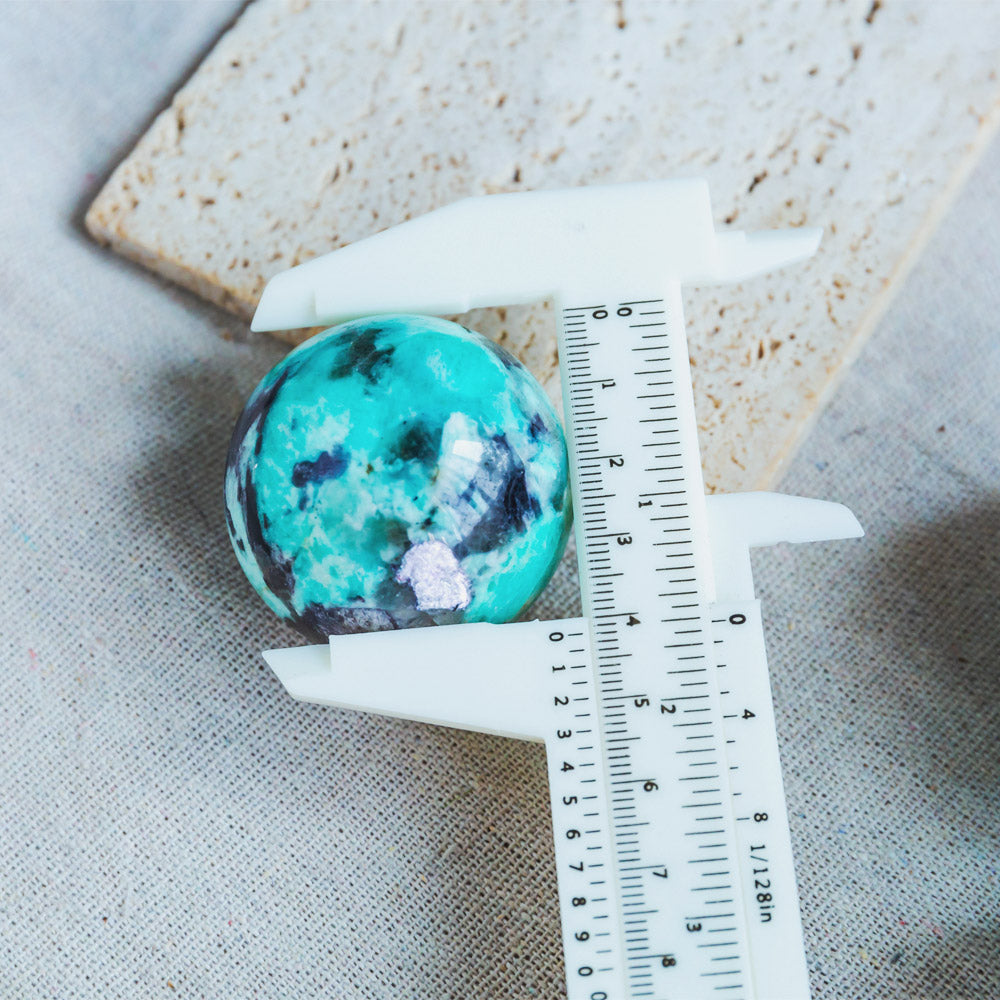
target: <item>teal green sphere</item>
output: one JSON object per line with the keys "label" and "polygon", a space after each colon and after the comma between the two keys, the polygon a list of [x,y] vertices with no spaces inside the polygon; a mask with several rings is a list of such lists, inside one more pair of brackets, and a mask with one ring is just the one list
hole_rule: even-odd
{"label": "teal green sphere", "polygon": [[563,552],[571,520],[566,447],[559,421],[544,391],[522,365],[492,341],[458,325],[431,317],[394,315],[354,321],[320,333],[290,353],[261,381],[237,423],[228,454],[225,493],[228,531],[239,561],[254,588],[274,611],[312,637],[372,630],[475,621],[506,622],[521,616],[547,583]]}

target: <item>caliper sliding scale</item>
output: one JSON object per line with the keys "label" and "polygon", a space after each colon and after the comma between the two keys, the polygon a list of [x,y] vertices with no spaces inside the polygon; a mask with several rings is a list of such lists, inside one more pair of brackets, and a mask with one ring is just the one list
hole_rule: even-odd
{"label": "caliper sliding scale", "polygon": [[267,285],[252,326],[259,330],[323,325],[375,313],[454,314],[477,307],[555,301],[584,618],[500,625],[476,624],[331,637],[329,645],[267,651],[265,658],[293,698],[546,743],[568,1000],[704,1000],[806,1000],[810,995],[759,606],[753,591],[748,548],[763,545],[861,536],[855,516],[836,503],[763,493],[705,496],[680,287],[738,281],[812,255],[820,232],[804,229],[751,234],[714,231],[706,182],[683,180],[475,197],[452,204],[278,275]]}

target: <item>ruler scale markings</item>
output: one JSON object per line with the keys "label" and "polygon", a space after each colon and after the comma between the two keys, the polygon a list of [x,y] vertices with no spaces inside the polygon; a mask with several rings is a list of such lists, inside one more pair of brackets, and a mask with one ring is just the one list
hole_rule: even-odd
{"label": "ruler scale markings", "polygon": [[[594,541],[596,536],[607,540],[601,562],[581,564],[581,587],[584,594],[585,608],[589,608],[589,616],[596,633],[596,615],[599,610],[593,607],[595,594],[608,593],[610,600],[617,603],[624,596],[617,591],[618,586],[627,587],[633,583],[631,577],[637,572],[634,564],[622,563],[629,566],[629,578],[622,572],[615,572],[606,566],[615,564],[621,557],[621,552],[616,552],[611,540],[616,539],[621,550],[633,544],[636,539],[635,531],[639,531],[645,536],[647,548],[655,552],[648,537],[649,530],[661,530],[648,517],[639,519],[634,529],[627,531],[600,531],[592,521],[584,520],[578,533],[578,547],[585,552]],[[612,827],[617,845],[615,853],[619,859],[641,856],[642,848],[639,837],[641,830],[658,829],[662,835],[663,819],[657,820],[657,809],[648,814],[648,805],[644,804],[638,808],[630,803],[627,812],[628,822],[614,821]],[[630,607],[642,607],[642,612],[633,610],[630,614],[633,620],[646,621],[645,629],[661,627],[671,628],[671,633],[681,639],[688,635],[700,635],[707,623],[703,622],[704,609],[696,605],[692,610],[702,612],[698,615],[690,613],[680,616],[687,620],[672,622],[661,614],[649,613],[649,598],[642,599],[642,590],[648,595],[657,593],[658,588],[645,586],[629,604]],[[631,744],[639,744],[636,749],[642,751],[647,750],[651,739],[650,732],[643,730],[642,723],[628,714],[623,717],[621,713],[616,713],[613,719],[607,716],[607,705],[599,706],[604,712],[601,722],[605,743],[610,749],[616,746],[623,746],[626,740]],[[663,989],[686,990],[697,989],[692,980],[704,972],[699,962],[688,959],[678,965],[678,950],[684,941],[666,941],[663,946],[671,961],[663,965],[656,975]],[[651,496],[676,496],[683,499],[678,502],[681,507],[688,507],[700,491],[700,469],[692,476],[691,455],[684,455],[682,450],[671,452],[671,457],[682,462],[671,471],[688,473],[671,478],[681,487],[673,492],[657,489],[637,490],[640,495],[630,502],[636,504],[643,500],[652,504]],[[681,439],[677,433],[684,434],[682,417],[686,415],[676,402],[671,402],[670,409],[679,411],[674,415],[644,417],[639,414],[635,416],[633,440],[640,446],[651,444],[655,447],[661,442],[643,440],[642,435],[658,430],[658,425],[669,423],[672,429],[668,432],[671,444],[677,449]],[[624,339],[622,333],[616,330],[609,332],[609,317],[591,318],[590,323],[596,326],[598,321],[604,324],[600,335],[591,331],[589,323],[586,332],[588,351],[593,353],[603,345],[614,342],[618,338]],[[609,481],[616,468],[631,464],[628,456],[615,452],[615,461],[607,468],[600,468],[587,478],[580,475],[574,485],[578,493],[583,482],[604,484]],[[628,380],[628,368],[621,372],[621,364],[615,365],[615,358],[611,357],[600,360],[590,356],[588,369],[598,368],[603,372],[614,371],[607,393]],[[667,554],[690,558],[699,545],[693,523],[685,528],[676,529],[672,533],[685,536],[675,544],[680,551]],[[664,306],[664,314],[668,315],[668,305],[673,309],[673,340],[683,339],[683,329],[680,321],[679,304],[675,293],[671,304],[661,300],[643,300],[649,303]],[[701,648],[705,644],[702,639],[687,641],[663,642],[659,644],[667,656]],[[606,758],[609,781],[614,781],[613,775],[625,768],[620,754],[607,753]],[[671,369],[652,368],[648,365],[632,374],[634,378],[647,382],[650,375],[671,375]],[[646,641],[645,663],[637,669],[652,672],[651,680],[655,683],[655,675],[663,666],[648,662],[651,645]],[[575,369],[564,362],[565,388],[568,394],[574,391]],[[625,512],[625,497],[618,498],[615,489],[616,497],[607,497],[608,507],[601,508],[607,512],[605,516],[613,516],[608,508],[616,507]],[[660,784],[655,778],[643,779],[643,787],[646,791],[647,798],[660,792]],[[624,959],[625,970],[629,981],[633,981],[636,971],[634,959],[626,953]],[[673,343],[669,352],[670,357],[683,357],[686,353],[686,343],[678,345]],[[695,596],[704,591],[704,585],[698,585],[696,590],[688,588],[684,591],[667,592],[666,598],[672,595],[680,596],[685,593]],[[604,400],[590,396],[587,405],[593,408],[593,412],[601,412]],[[660,933],[671,938],[680,934],[680,929],[661,928]],[[663,770],[662,761],[652,760],[648,773]],[[693,515],[697,519],[697,511],[690,511],[673,517],[686,519],[690,522]],[[676,399],[678,387],[671,380],[667,387],[670,391],[670,397]],[[678,665],[677,669],[696,673],[706,671],[704,667],[688,668]],[[608,642],[595,633],[595,647],[599,649]],[[659,322],[667,332],[662,335],[669,339],[671,331],[667,319]],[[645,707],[652,703],[652,699],[645,697],[634,700]],[[667,360],[660,348],[660,353],[652,360],[653,364]],[[629,329],[634,329],[638,324],[625,322],[625,337]],[[699,955],[698,949],[687,947],[687,955]],[[623,301],[618,308],[626,313],[631,312]],[[694,724],[700,727],[712,728],[712,722]],[[640,461],[634,464],[639,468],[645,468],[645,462]],[[571,310],[577,315],[587,315],[583,310]],[[683,808],[691,804],[680,801],[675,803]],[[586,457],[578,454],[577,458],[581,465]],[[615,615],[615,611],[608,609],[609,620]],[[687,891],[702,888],[690,884]],[[632,727],[638,722],[639,730],[632,733]],[[576,444],[571,435],[570,448],[575,448]],[[656,398],[667,398],[665,394],[655,393]],[[697,578],[692,576],[688,580],[697,585]],[[622,723],[615,728],[610,724],[614,721]],[[641,345],[633,345],[633,349],[644,350]],[[644,395],[637,388],[632,395]],[[713,722],[721,726],[721,716]],[[650,470],[645,472],[667,471],[663,469]],[[666,785],[663,793],[670,794]],[[620,873],[618,884],[623,885]],[[643,527],[643,520],[650,528]],[[650,351],[655,352],[656,348],[651,346]],[[661,764],[660,768],[655,768],[657,763]],[[685,787],[676,782],[677,787]],[[662,806],[659,813],[662,818]],[[618,705],[625,704],[619,700]],[[622,910],[627,904],[623,902]],[[693,415],[693,404],[690,409]],[[678,350],[679,345],[683,353]],[[688,565],[695,565],[689,561]]]}

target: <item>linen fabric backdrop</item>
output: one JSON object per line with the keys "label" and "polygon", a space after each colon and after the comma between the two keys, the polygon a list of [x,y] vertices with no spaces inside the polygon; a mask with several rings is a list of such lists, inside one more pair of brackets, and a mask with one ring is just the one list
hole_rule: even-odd
{"label": "linen fabric backdrop", "polygon": [[[0,723],[0,997],[553,998],[565,996],[542,746],[291,702],[258,653],[298,641],[248,588],[227,542],[222,505],[223,460],[234,420],[255,384],[287,349],[94,245],[82,232],[81,215],[103,180],[238,10],[235,4],[8,5],[0,38],[5,197],[0,202],[0,425],[3,429]],[[846,502],[869,531],[866,540],[766,550],[754,558],[767,635],[814,997],[980,999],[1000,994],[1000,890],[998,886],[1000,468],[998,464],[1000,148],[993,146],[783,479],[783,491]],[[536,607],[542,619],[580,612],[571,558]]]}

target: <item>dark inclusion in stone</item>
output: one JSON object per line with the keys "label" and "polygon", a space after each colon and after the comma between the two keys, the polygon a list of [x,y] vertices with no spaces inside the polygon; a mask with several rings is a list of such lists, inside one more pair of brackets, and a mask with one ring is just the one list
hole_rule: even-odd
{"label": "dark inclusion in stone", "polygon": [[337,445],[329,451],[321,453],[316,459],[298,462],[294,466],[292,472],[292,481],[293,485],[300,488],[309,483],[320,483],[324,481],[338,478],[342,475],[348,464],[348,455],[342,445]]}
{"label": "dark inclusion in stone", "polygon": [[512,534],[524,532],[528,521],[542,514],[539,499],[529,492],[524,467],[512,449],[505,434],[494,435],[476,475],[458,499],[470,503],[478,494],[487,510],[455,548],[455,553],[461,558],[469,552],[484,552],[508,540]]}
{"label": "dark inclusion in stone", "polygon": [[364,607],[331,607],[310,603],[302,611],[299,618],[299,627],[311,637],[320,642],[325,636],[360,632],[390,630],[400,627],[392,616],[386,610]]}
{"label": "dark inclusion in stone", "polygon": [[386,375],[395,351],[393,346],[378,343],[384,331],[379,325],[366,328],[355,334],[346,346],[342,359],[331,368],[330,377],[333,381],[349,377],[354,374],[360,374],[371,384],[375,384]]}
{"label": "dark inclusion in stone", "polygon": [[528,428],[528,432],[532,440],[536,440],[542,435],[548,432],[548,429],[541,414],[535,413]]}
{"label": "dark inclusion in stone", "polygon": [[408,428],[401,436],[394,447],[395,455],[404,461],[415,460],[426,466],[431,466],[437,463],[440,455],[443,425],[432,427],[423,422],[419,422]]}

